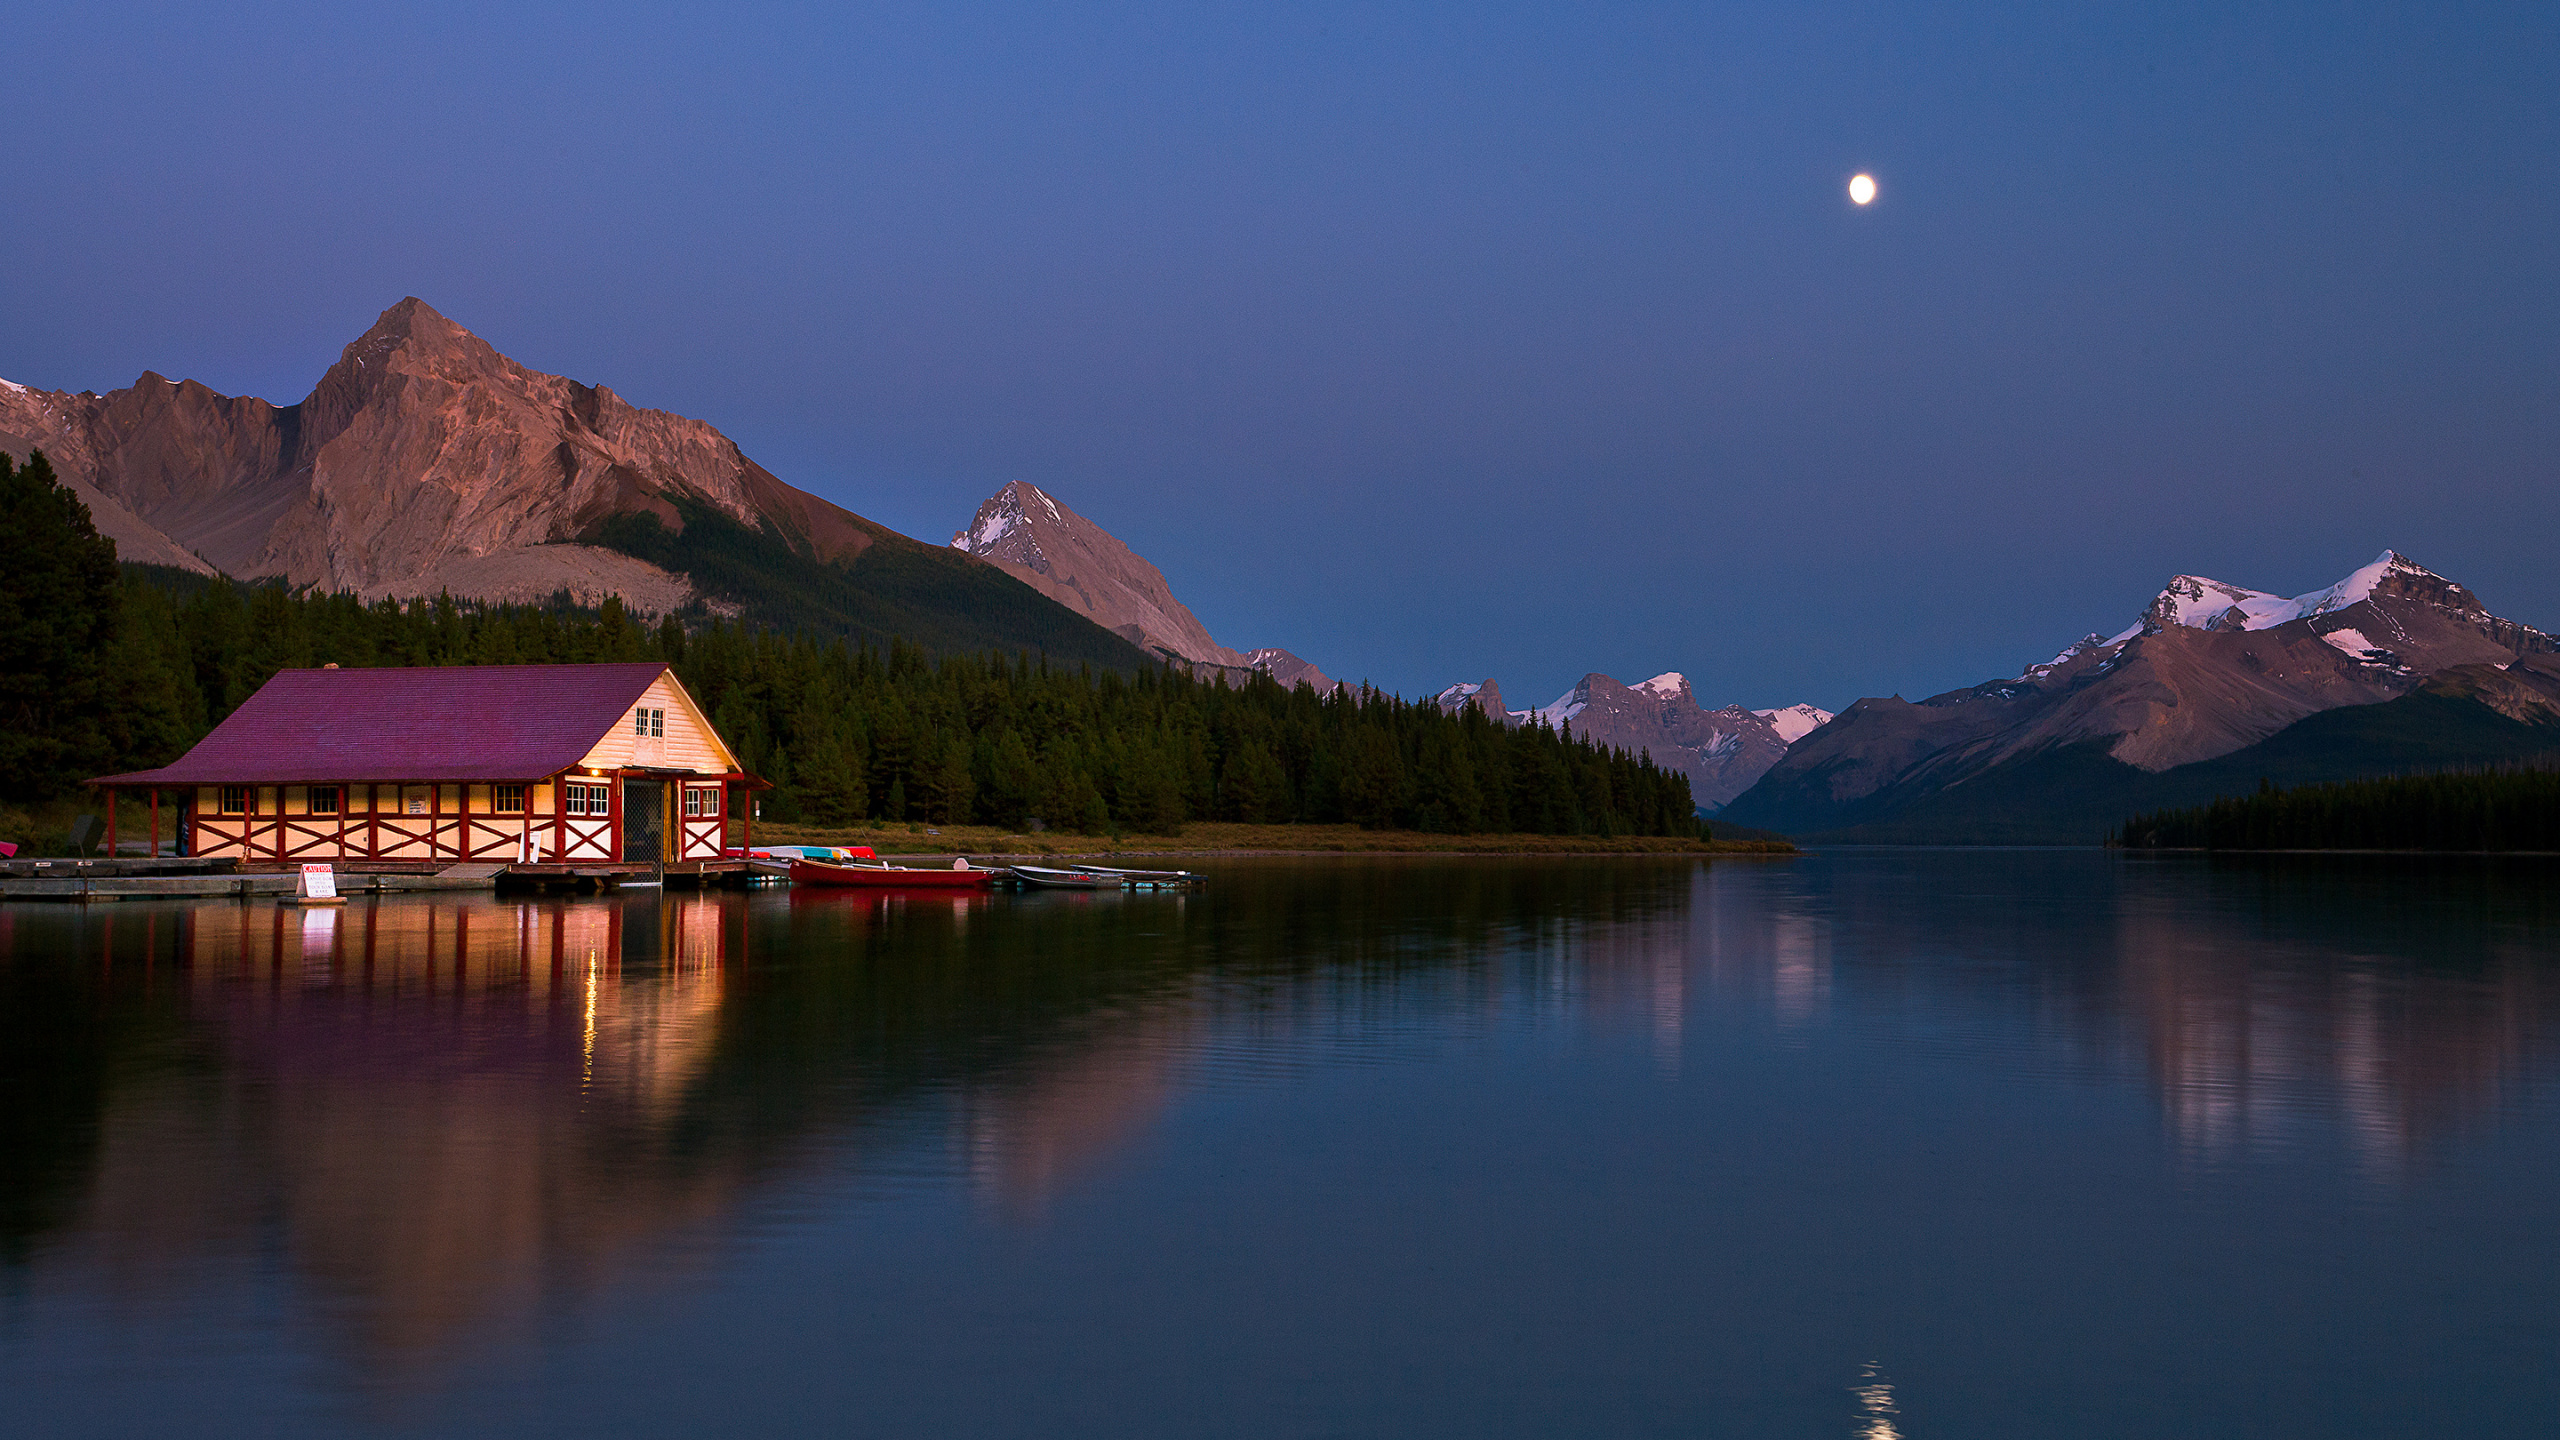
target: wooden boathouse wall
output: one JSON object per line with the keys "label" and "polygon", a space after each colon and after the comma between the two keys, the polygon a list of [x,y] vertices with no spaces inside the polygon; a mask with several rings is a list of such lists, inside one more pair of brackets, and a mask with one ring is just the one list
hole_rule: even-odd
{"label": "wooden boathouse wall", "polygon": [[[550,773],[524,777],[451,778],[480,748],[450,730],[471,720],[465,700],[473,683],[522,686],[528,667],[473,667],[404,673],[430,713],[414,717],[357,710],[340,717],[309,716],[310,700],[338,686],[316,672],[287,672],[296,691],[294,708],[280,719],[273,703],[253,713],[264,692],[234,714],[265,743],[246,748],[228,720],[184,759],[160,771],[105,777],[94,783],[116,790],[147,790],[158,837],[157,800],[164,789],[180,798],[180,816],[193,855],[282,864],[328,861],[552,863],[687,863],[719,859],[743,793],[766,785],[745,772],[688,693],[665,666],[541,666],[543,680],[570,687],[591,679],[600,692],[571,707],[579,719],[546,714],[507,730],[503,714],[489,720],[489,754],[517,760],[547,752]],[[443,778],[389,778],[408,752],[445,766]],[[275,770],[322,770],[334,761],[370,778],[344,779],[319,772],[299,781],[273,779]],[[403,747],[397,729],[404,721],[444,732]],[[654,838],[629,823],[641,806],[659,812]],[[376,670],[366,686],[398,696],[404,686]],[[305,765],[289,754],[296,735],[313,758]]]}

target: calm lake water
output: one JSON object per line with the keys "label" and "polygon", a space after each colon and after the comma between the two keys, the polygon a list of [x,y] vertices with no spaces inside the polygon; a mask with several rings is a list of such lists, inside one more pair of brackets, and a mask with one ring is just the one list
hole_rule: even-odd
{"label": "calm lake water", "polygon": [[1681,1436],[2544,1435],[2560,1357],[2560,865],[2515,860],[2211,862],[2075,852],[1840,852],[1787,862],[1404,860],[1234,862],[1200,894],[887,899],[821,891],[575,900],[399,899],[304,915],[265,905],[0,906],[0,1427],[27,1435]]}

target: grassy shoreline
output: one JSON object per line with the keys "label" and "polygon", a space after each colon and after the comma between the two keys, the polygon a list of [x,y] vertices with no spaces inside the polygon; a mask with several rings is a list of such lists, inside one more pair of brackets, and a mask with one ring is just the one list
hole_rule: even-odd
{"label": "grassy shoreline", "polygon": [[1089,835],[1054,831],[1030,833],[989,826],[937,826],[882,823],[834,829],[766,824],[756,827],[758,843],[845,845],[868,845],[881,854],[976,854],[1012,856],[1353,854],[1366,853],[1785,856],[1799,852],[1784,841],[1702,841],[1675,837],[1618,837],[1505,834],[1456,835],[1394,830],[1364,830],[1352,825],[1264,825],[1200,822],[1185,825],[1179,834]]}

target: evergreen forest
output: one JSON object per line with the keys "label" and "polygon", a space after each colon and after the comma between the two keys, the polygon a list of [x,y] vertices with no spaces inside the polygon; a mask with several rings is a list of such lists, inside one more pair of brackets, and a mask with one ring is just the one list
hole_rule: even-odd
{"label": "evergreen forest", "polygon": [[1188,820],[1333,823],[1452,832],[1692,836],[1701,832],[1685,775],[1538,725],[1514,727],[1365,689],[1322,694],[1257,677],[1240,686],[1158,666],[1098,670],[1014,652],[933,652],[899,637],[884,646],[701,615],[639,624],[618,604],[487,605],[450,599],[375,602],[116,562],[114,547],[39,454],[20,467],[0,457],[0,800],[26,804],[69,794],[88,778],[172,761],[282,668],[666,660],[749,768],[778,786],[762,800],[765,819],[833,827],[868,819],[1021,826],[1036,817],[1062,829],[1172,833]]}
{"label": "evergreen forest", "polygon": [[2123,847],[2235,850],[2313,850],[2560,851],[2560,756],[2530,764],[2308,785],[2284,790],[2262,781],[2257,793],[2138,817],[2126,823],[2116,838]]}

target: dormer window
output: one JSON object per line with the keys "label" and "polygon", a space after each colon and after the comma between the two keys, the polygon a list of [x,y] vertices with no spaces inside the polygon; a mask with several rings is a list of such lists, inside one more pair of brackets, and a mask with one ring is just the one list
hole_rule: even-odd
{"label": "dormer window", "polygon": [[663,738],[665,712],[663,708],[641,707],[634,710],[634,733],[636,737]]}

